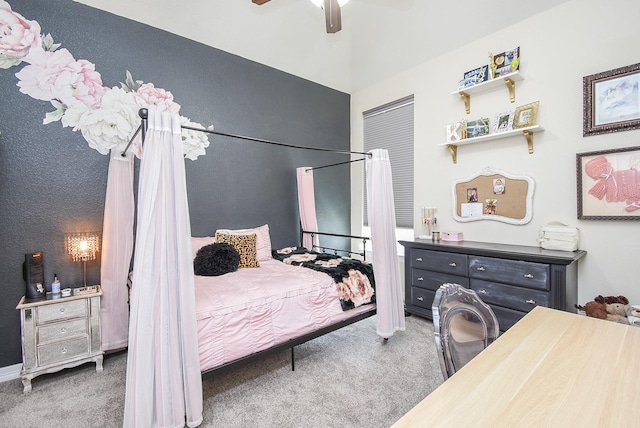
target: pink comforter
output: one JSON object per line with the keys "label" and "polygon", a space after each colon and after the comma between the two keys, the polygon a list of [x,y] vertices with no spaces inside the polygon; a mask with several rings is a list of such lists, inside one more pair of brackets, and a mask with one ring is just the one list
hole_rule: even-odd
{"label": "pink comforter", "polygon": [[228,362],[270,347],[371,309],[368,305],[347,311],[342,310],[334,281],[329,275],[299,266],[291,266],[276,260],[260,261],[260,268],[242,268],[235,272],[215,277],[195,276],[196,317],[198,330],[201,370],[206,371]]}

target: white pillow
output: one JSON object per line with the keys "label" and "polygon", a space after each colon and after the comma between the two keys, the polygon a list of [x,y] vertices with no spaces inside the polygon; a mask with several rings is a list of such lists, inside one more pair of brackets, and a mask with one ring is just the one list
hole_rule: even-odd
{"label": "white pillow", "polygon": [[206,245],[212,244],[215,243],[215,237],[193,237],[191,238],[192,248],[192,259],[196,259],[195,258],[199,249]]}
{"label": "white pillow", "polygon": [[271,250],[272,249],[271,244],[269,229],[268,225],[266,223],[265,225],[251,229],[241,229],[237,230],[223,229],[218,229],[215,234],[244,235],[256,234],[257,236],[256,249],[258,261],[262,261],[272,259]]}

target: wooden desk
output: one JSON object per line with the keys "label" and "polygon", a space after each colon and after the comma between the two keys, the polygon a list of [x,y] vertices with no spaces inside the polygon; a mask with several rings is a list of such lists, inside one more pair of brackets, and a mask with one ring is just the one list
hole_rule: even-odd
{"label": "wooden desk", "polygon": [[640,426],[640,328],[587,317],[544,307],[536,307],[497,340],[394,424],[392,428],[437,426],[446,427],[568,427],[572,426],[595,427]]}

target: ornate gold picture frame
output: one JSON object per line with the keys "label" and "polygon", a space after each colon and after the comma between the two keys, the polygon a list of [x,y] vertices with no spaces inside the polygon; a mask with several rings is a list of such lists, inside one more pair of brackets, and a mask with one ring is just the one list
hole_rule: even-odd
{"label": "ornate gold picture frame", "polygon": [[532,103],[517,107],[515,110],[513,124],[513,128],[522,128],[532,126],[537,124],[537,120],[539,105],[539,101],[537,101]]}

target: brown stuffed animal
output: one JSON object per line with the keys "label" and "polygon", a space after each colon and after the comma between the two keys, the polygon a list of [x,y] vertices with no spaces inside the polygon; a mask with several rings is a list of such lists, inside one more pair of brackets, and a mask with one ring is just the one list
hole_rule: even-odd
{"label": "brown stuffed animal", "polygon": [[604,297],[600,295],[593,299],[595,301],[599,303],[611,304],[618,303],[622,304],[623,305],[628,305],[629,303],[628,299],[624,296],[620,295],[621,296],[608,296]]}
{"label": "brown stuffed animal", "polygon": [[584,311],[587,316],[626,324],[630,324],[627,317],[628,307],[628,299],[623,296],[610,296],[604,297],[599,295],[592,301],[586,303],[585,306],[574,305],[574,307],[579,310]]}
{"label": "brown stuffed animal", "polygon": [[574,307],[579,310],[584,311],[587,316],[602,319],[607,319],[607,315],[606,304],[594,301],[590,301],[585,304],[585,306],[581,306],[576,304]]}

